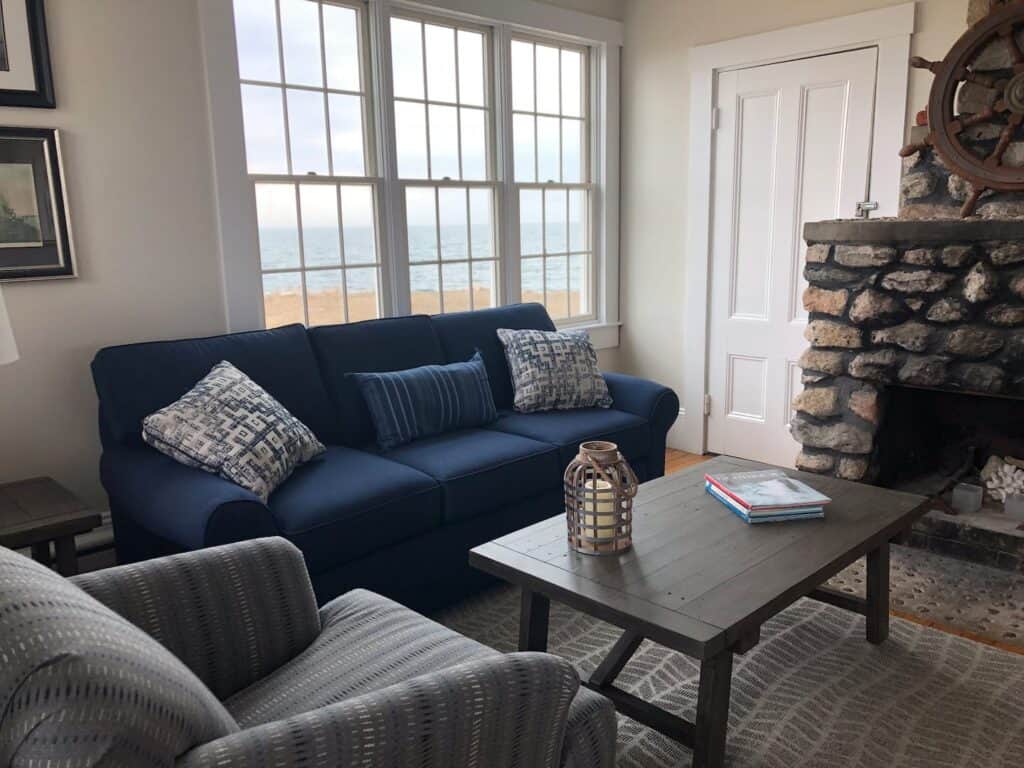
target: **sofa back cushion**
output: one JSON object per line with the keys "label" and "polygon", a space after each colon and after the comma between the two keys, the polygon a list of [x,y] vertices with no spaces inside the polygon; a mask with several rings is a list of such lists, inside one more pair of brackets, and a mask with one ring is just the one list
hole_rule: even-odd
{"label": "sofa back cushion", "polygon": [[431,318],[442,348],[445,362],[454,362],[468,360],[478,348],[483,358],[496,407],[500,409],[510,409],[513,402],[513,388],[503,345],[497,335],[497,328],[556,331],[554,324],[543,306],[535,302],[491,309],[440,315]]}
{"label": "sofa back cushion", "polygon": [[371,412],[376,431],[378,448],[386,451],[417,439],[455,430],[486,425],[498,419],[482,358],[478,351],[468,362],[425,366],[393,372],[352,373]]}
{"label": "sofa back cushion", "polygon": [[71,765],[81,768],[112,765],[172,766],[176,758],[193,747],[238,731],[238,725],[216,697],[184,664],[152,637],[49,569],[0,546],[0,635],[3,639],[4,660],[0,667],[0,765]]}
{"label": "sofa back cushion", "polygon": [[[362,447],[375,441],[376,433],[369,409],[356,380],[347,375],[353,373],[388,372],[444,363],[440,344],[430,319],[422,314],[339,325],[315,327],[309,330],[309,336],[331,397],[338,413],[338,426],[341,442],[348,446]],[[471,349],[460,361],[468,360],[475,350]]]}
{"label": "sofa back cushion", "polygon": [[248,376],[314,432],[323,443],[335,442],[337,435],[337,417],[326,390],[305,329],[301,324],[276,329],[203,338],[124,345],[99,350],[91,366],[101,408],[101,433],[105,446],[141,444],[142,421],[146,416],[174,402],[189,391],[221,361],[228,361]]}

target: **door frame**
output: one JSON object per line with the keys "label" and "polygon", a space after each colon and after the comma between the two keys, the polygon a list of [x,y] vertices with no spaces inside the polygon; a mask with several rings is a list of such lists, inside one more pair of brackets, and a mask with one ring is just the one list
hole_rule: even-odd
{"label": "door frame", "polygon": [[718,75],[722,72],[875,46],[878,50],[877,83],[886,83],[886,88],[876,87],[875,111],[870,178],[871,198],[879,203],[878,215],[897,215],[902,165],[896,160],[905,138],[909,79],[909,58],[916,13],[915,2],[885,8],[696,47],[690,49],[690,127],[689,136],[688,221],[684,259],[684,307],[683,352],[685,364],[682,405],[673,443],[693,453],[705,453],[707,441],[707,419],[704,406],[708,385],[711,270],[714,130],[713,124]]}

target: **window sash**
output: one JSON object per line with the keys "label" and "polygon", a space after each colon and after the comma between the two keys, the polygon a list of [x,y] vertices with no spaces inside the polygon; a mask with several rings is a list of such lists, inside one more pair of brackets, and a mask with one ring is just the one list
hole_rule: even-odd
{"label": "window sash", "polygon": [[[406,208],[408,190],[413,189],[431,190],[434,194],[434,219],[433,224],[436,241],[436,258],[412,260],[410,247],[406,247],[404,253],[411,283],[411,270],[432,266],[436,266],[438,273],[439,311],[446,312],[444,267],[467,264],[469,272],[469,309],[476,309],[476,284],[473,273],[473,265],[489,263],[492,269],[491,288],[491,306],[500,306],[504,303],[501,299],[503,286],[502,265],[504,258],[500,248],[500,235],[502,224],[499,217],[500,201],[500,185],[495,182],[462,182],[451,180],[402,180],[396,183],[401,190],[402,210],[402,219],[407,238],[410,221]],[[447,189],[466,190],[466,219],[467,257],[453,258],[444,256],[442,241],[442,217],[440,192]],[[469,193],[473,190],[484,190],[490,192],[491,208],[489,257],[474,255],[474,235],[471,197]],[[410,286],[410,304],[415,286]]]}
{"label": "window sash", "polygon": [[[598,218],[595,212],[595,184],[517,183],[515,187],[515,220],[511,225],[515,230],[517,246],[515,257],[516,269],[522,271],[524,262],[540,261],[543,268],[543,302],[547,307],[549,290],[547,266],[549,259],[567,258],[566,286],[569,297],[567,301],[570,310],[567,315],[552,316],[559,325],[578,325],[598,321],[600,312],[598,291],[600,266],[595,241],[595,232]],[[536,253],[523,253],[521,238],[522,224],[520,206],[521,194],[524,190],[541,192],[540,251]],[[548,211],[546,193],[566,191],[566,246],[564,250],[548,251],[547,235],[548,229],[547,223]],[[587,295],[581,299],[588,311],[573,313],[571,309],[571,264],[573,256],[586,256],[584,268],[584,287]],[[583,191],[583,235],[585,239],[583,248],[573,248],[571,230],[571,191]],[[521,290],[519,300],[525,300],[527,291]]]}
{"label": "window sash", "polygon": [[[340,272],[341,322],[352,322],[352,293],[348,282],[353,271],[373,270],[375,288],[373,292],[376,318],[384,316],[382,301],[383,280],[381,267],[384,259],[379,236],[380,184],[359,177],[346,182],[324,177],[275,177],[253,180],[254,191],[260,187],[277,186],[290,189],[294,194],[295,228],[298,264],[279,267],[268,267],[263,264],[264,231],[258,226],[256,239],[259,245],[261,286],[266,275],[284,275],[297,274],[300,280],[303,323],[311,325],[311,298],[308,276],[314,273]],[[332,188],[338,242],[336,263],[311,264],[308,255],[307,235],[314,229],[304,224],[303,188],[314,186]],[[373,259],[368,261],[352,261],[352,242],[348,240],[350,230],[345,221],[345,190],[364,186],[369,192],[370,213],[369,219],[373,237]],[[266,306],[267,298],[264,286],[263,302]],[[367,319],[361,315],[357,319]]]}
{"label": "window sash", "polygon": [[[385,54],[388,77],[385,84],[382,79],[379,99],[387,105],[392,121],[395,114],[395,107],[398,103],[423,105],[425,124],[426,176],[403,176],[398,173],[397,161],[395,177],[398,181],[430,180],[439,181],[470,181],[465,179],[462,126],[463,109],[481,111],[485,116],[484,146],[485,164],[485,178],[471,181],[493,181],[496,177],[496,156],[497,139],[494,114],[495,72],[493,64],[495,45],[495,27],[466,21],[455,15],[447,16],[410,9],[398,4],[391,4],[382,17],[387,27],[387,44]],[[396,94],[394,88],[393,52],[390,37],[393,18],[420,24],[420,51],[422,70],[422,98]],[[430,94],[427,60],[427,44],[426,29],[428,25],[444,27],[452,30],[454,43],[454,78],[455,100],[432,98]],[[431,137],[430,106],[454,108],[456,112],[456,144],[458,155],[459,177],[435,177],[433,171],[433,155]],[[460,30],[482,35],[482,56],[483,104],[471,104],[462,100],[458,34]],[[393,138],[397,154],[397,131]]]}

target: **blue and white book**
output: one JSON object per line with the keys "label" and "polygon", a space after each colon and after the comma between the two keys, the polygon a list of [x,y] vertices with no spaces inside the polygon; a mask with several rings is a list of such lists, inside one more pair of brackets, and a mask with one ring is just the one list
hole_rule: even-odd
{"label": "blue and white book", "polygon": [[801,507],[788,510],[778,510],[768,513],[750,515],[749,511],[737,503],[711,483],[706,481],[705,486],[706,491],[739,517],[749,524],[756,524],[764,522],[775,522],[810,519],[819,519],[824,517],[824,507]]}
{"label": "blue and white book", "polygon": [[768,470],[720,474],[716,475],[705,474],[705,479],[740,506],[750,511],[751,514],[762,511],[775,513],[796,508],[822,508],[832,500],[801,481],[790,477],[780,469]]}

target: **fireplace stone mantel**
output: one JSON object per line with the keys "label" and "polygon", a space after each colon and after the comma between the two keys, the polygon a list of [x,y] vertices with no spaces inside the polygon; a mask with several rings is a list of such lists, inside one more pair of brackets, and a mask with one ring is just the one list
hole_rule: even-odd
{"label": "fireplace stone mantel", "polygon": [[801,469],[857,480],[870,479],[875,471],[875,441],[886,408],[886,387],[894,384],[1009,397],[1024,397],[1024,219],[911,220],[883,219],[807,223],[803,234],[807,243],[805,308],[809,314],[805,335],[811,345],[800,360],[805,390],[795,399],[791,433],[804,447],[796,463]]}

